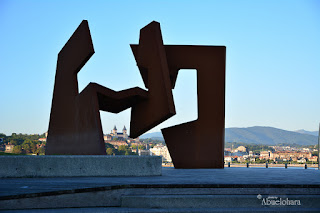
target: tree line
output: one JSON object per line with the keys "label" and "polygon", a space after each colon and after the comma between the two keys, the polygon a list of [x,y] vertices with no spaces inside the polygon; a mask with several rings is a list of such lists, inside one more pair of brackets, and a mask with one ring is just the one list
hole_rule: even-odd
{"label": "tree line", "polygon": [[251,144],[240,142],[226,142],[225,144],[225,148],[232,148],[232,144],[234,149],[240,146],[243,146],[247,148],[247,152],[252,151],[254,153],[256,153],[262,151],[266,151],[271,150],[269,151],[273,151],[275,150],[271,147],[267,145],[257,144]]}
{"label": "tree line", "polygon": [[132,152],[132,151],[129,147],[125,145],[120,145],[117,150],[112,144],[108,143],[105,144],[106,150],[106,154],[109,155],[139,155],[136,153]]}
{"label": "tree line", "polygon": [[0,145],[9,144],[10,144],[14,145],[13,152],[13,153],[18,154],[44,154],[45,152],[45,142],[43,142],[39,141],[39,138],[44,138],[46,134],[40,134],[42,135],[36,134],[30,134],[32,135],[24,134],[18,134],[14,133],[13,132],[11,136],[6,136],[5,134],[1,133],[0,134]]}

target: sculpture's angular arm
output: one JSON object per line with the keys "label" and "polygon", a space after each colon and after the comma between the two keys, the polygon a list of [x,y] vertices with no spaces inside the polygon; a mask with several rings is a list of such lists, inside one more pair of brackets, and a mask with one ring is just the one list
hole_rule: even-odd
{"label": "sculpture's angular arm", "polygon": [[138,87],[136,87],[124,90],[118,92],[100,85],[96,83],[91,83],[80,93],[79,98],[82,99],[80,98],[84,96],[85,93],[85,96],[93,97],[97,97],[98,102],[99,106],[99,110],[101,110],[114,113],[118,113],[131,107],[142,101],[147,99],[148,97],[148,92]]}

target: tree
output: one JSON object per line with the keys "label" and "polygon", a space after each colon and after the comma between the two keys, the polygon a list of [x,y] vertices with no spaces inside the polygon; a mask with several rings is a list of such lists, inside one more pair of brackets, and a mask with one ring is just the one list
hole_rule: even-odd
{"label": "tree", "polygon": [[30,139],[26,139],[22,144],[22,147],[23,149],[27,154],[32,153],[33,153],[33,149],[35,149],[34,146],[35,144]]}
{"label": "tree", "polygon": [[14,145],[13,152],[13,153],[18,154],[22,154],[23,153],[22,146],[20,145],[16,145],[15,147]]}
{"label": "tree", "polygon": [[145,150],[145,146],[143,145],[139,145],[138,148],[140,150]]}
{"label": "tree", "polygon": [[9,143],[13,145],[22,145],[20,144],[16,141],[17,140],[11,139]]}
{"label": "tree", "polygon": [[106,149],[109,148],[115,149],[114,145],[113,145],[109,143],[105,143],[105,147]]}
{"label": "tree", "polygon": [[2,133],[0,133],[0,143],[4,143],[6,138],[6,135]]}
{"label": "tree", "polygon": [[130,147],[133,149],[137,149],[137,144],[136,146],[135,144]]}
{"label": "tree", "polygon": [[41,138],[45,138],[46,136],[45,137],[46,133],[44,133],[38,136]]}
{"label": "tree", "polygon": [[32,143],[31,146],[31,152],[36,154],[37,152],[37,144],[36,143]]}
{"label": "tree", "polygon": [[124,145],[120,145],[118,149],[120,151],[125,151],[129,148],[128,147]]}
{"label": "tree", "polygon": [[107,148],[106,153],[108,154],[106,155],[111,155],[115,154],[114,149],[112,148]]}
{"label": "tree", "polygon": [[40,147],[40,148],[36,150],[36,154],[43,155],[45,154],[45,148],[44,147]]}

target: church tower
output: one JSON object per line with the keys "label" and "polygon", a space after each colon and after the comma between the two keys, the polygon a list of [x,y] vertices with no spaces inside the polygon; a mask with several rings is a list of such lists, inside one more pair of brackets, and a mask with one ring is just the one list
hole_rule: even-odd
{"label": "church tower", "polygon": [[124,125],[123,132],[123,136],[125,139],[128,138],[127,131],[126,127]]}
{"label": "church tower", "polygon": [[112,131],[113,135],[116,136],[117,136],[117,129],[115,125]]}

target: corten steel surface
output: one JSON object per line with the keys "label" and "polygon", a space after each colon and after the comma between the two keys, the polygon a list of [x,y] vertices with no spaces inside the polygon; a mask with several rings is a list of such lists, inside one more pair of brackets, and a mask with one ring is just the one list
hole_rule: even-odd
{"label": "corten steel surface", "polygon": [[105,154],[99,110],[117,113],[132,106],[130,129],[130,136],[135,138],[169,118],[175,114],[175,109],[172,92],[180,69],[197,69],[198,119],[194,121],[163,129],[162,131],[173,161],[175,168],[224,168],[224,127],[225,105],[225,58],[226,50],[224,46],[163,45],[162,37],[159,22],[153,22],[141,29],[139,45],[131,45],[132,50],[145,85],[148,91],[138,88],[134,88],[117,92],[94,83],[91,83],[78,95],[77,74],[83,65],[87,62],[94,52],[87,21],[83,21],[59,54],[50,121],[46,154]]}
{"label": "corten steel surface", "polygon": [[100,117],[99,110],[107,111],[117,113],[130,107],[147,97],[147,92],[139,88],[134,88],[117,92],[94,83],[90,83],[79,95],[78,89],[77,74],[94,53],[88,22],[84,20],[77,29],[59,53],[58,58],[54,89],[46,149],[46,155],[57,154],[86,155],[104,155],[106,154]]}
{"label": "corten steel surface", "polygon": [[146,88],[148,88],[148,98],[147,100],[137,104],[132,107],[130,129],[130,136],[134,138],[140,135],[166,120],[175,114],[175,109],[171,87],[170,79],[170,75],[161,33],[159,22],[154,21],[149,24],[140,30],[139,46],[131,45],[138,66]]}
{"label": "corten steel surface", "polygon": [[[174,88],[179,69],[197,69],[197,74],[198,112],[198,120],[163,129],[162,130],[163,135],[173,161],[175,168],[224,168],[224,141],[225,119],[225,60],[226,50],[225,46],[203,46],[181,45],[164,45],[164,53],[161,51],[163,47],[153,48],[154,53],[148,55],[150,61],[160,61],[168,65],[162,67],[169,67],[170,75],[171,87]],[[138,45],[131,45],[134,54],[139,66],[139,62],[137,59],[140,53],[141,43]],[[149,79],[147,74],[140,67],[140,71],[146,86],[149,84],[145,79]],[[157,38],[161,38],[160,25],[158,30],[153,32],[158,34],[149,35]],[[161,46],[163,42],[153,42]],[[155,54],[157,58],[152,58]]]}
{"label": "corten steel surface", "polygon": [[165,46],[168,62],[170,69],[170,75],[173,88],[175,84],[179,69],[197,69],[197,75],[198,111],[198,120],[163,129],[162,132],[171,155],[175,168],[224,168],[224,141],[225,119],[225,62],[226,48],[223,46],[180,46],[174,45],[172,46]]}

